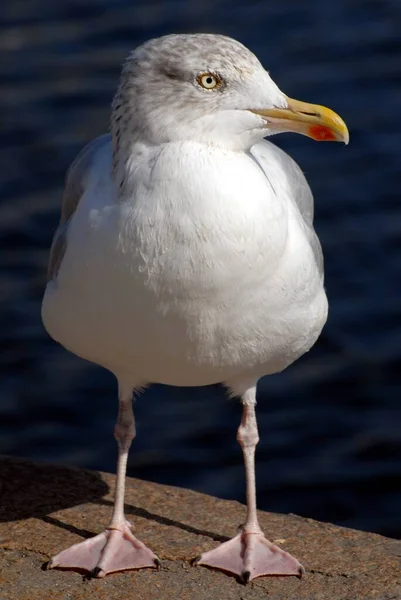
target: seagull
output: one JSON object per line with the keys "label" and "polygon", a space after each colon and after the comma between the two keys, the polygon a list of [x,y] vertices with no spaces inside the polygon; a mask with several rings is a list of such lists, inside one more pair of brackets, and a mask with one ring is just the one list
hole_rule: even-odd
{"label": "seagull", "polygon": [[243,413],[236,437],[244,454],[247,509],[245,521],[234,538],[198,556],[196,563],[235,574],[243,583],[263,575],[302,575],[303,567],[298,560],[268,540],[259,526],[256,507],[255,448],[259,440],[255,410],[257,382],[261,377],[282,371],[314,345],[327,319],[328,305],[323,282],[323,261],[321,247],[313,226],[313,196],[301,169],[285,152],[263,138],[282,132],[296,132],[318,140],[349,142],[348,130],[342,119],[328,108],[291,99],[279,89],[253,53],[237,41],[225,36],[210,34],[173,34],[148,41],[133,51],[125,62],[112,106],[111,134],[102,135],[84,148],[68,170],[59,224],[51,246],[47,283],[42,306],[42,320],[49,335],[69,351],[111,371],[117,379],[119,408],[114,433],[119,448],[114,506],[110,522],[102,533],[58,553],[48,567],[79,568],[101,578],[110,572],[159,566],[159,558],[133,534],[124,512],[125,475],[129,449],[136,432],[132,399],[152,383],[185,386],[224,385],[231,397],[240,397]]}

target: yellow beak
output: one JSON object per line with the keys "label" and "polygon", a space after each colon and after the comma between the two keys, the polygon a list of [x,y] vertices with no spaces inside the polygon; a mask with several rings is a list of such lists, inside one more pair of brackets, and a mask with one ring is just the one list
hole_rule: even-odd
{"label": "yellow beak", "polygon": [[349,133],[346,125],[339,115],[330,109],[323,106],[316,105],[303,102],[289,98],[287,98],[288,108],[256,109],[252,109],[253,112],[263,117],[266,121],[266,125],[270,129],[282,131],[297,132],[312,138],[317,141],[341,141],[348,145],[349,139]]}

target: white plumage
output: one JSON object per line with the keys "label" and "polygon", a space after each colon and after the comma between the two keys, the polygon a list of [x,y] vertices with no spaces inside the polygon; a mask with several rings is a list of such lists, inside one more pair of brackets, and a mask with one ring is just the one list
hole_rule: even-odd
{"label": "white plumage", "polygon": [[112,177],[110,140],[105,136],[103,145],[95,147],[82,198],[69,224],[66,251],[56,278],[48,284],[43,305],[43,318],[49,333],[71,351],[109,369],[135,386],[155,382],[173,385],[200,385],[237,380],[242,375],[248,380],[281,370],[310,348],[316,340],[326,319],[327,303],[324,291],[320,249],[311,224],[304,219],[297,205],[298,192],[305,194],[306,182],[300,170],[294,168],[292,182],[285,177],[284,164],[292,161],[270,143],[261,141],[248,153],[231,152],[190,142],[179,142],[149,152],[152,170],[146,164],[134,169],[132,184],[126,197],[120,198]]}

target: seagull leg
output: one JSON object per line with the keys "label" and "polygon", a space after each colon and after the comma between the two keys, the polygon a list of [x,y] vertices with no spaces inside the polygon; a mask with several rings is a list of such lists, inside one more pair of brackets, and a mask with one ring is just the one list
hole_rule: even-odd
{"label": "seagull leg", "polygon": [[235,537],[212,550],[204,553],[195,561],[195,565],[204,565],[216,568],[236,574],[245,583],[257,577],[265,575],[292,575],[301,576],[304,570],[301,564],[292,556],[266,539],[258,523],[256,503],[255,468],[255,447],[259,440],[255,411],[256,397],[256,387],[251,387],[242,395],[243,411],[241,423],[238,429],[237,439],[242,448],[245,466],[247,510],[245,523],[240,527],[240,531]]}
{"label": "seagull leg", "polygon": [[49,568],[75,568],[87,570],[97,577],[103,577],[111,572],[148,567],[158,567],[160,562],[156,555],[132,534],[131,525],[125,517],[124,510],[125,481],[128,452],[135,434],[135,423],[132,404],[132,389],[119,385],[119,409],[117,422],[115,426],[114,433],[118,446],[118,460],[114,507],[110,524],[105,531],[94,537],[72,546],[53,557],[49,564]]}

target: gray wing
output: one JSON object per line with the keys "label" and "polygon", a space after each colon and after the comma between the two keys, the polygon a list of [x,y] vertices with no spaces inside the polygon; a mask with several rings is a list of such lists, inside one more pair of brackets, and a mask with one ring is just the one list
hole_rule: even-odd
{"label": "gray wing", "polygon": [[250,153],[269,180],[269,170],[281,170],[284,190],[293,200],[297,206],[304,222],[305,232],[309,240],[320,272],[323,273],[323,256],[321,246],[313,227],[314,211],[314,204],[312,192],[302,171],[296,162],[287,154],[282,150],[273,144],[265,140],[263,140],[251,148]]}
{"label": "gray wing", "polygon": [[70,221],[77,208],[85,189],[88,174],[93,163],[94,157],[98,151],[106,145],[111,143],[111,138],[110,134],[104,134],[91,142],[82,149],[73,162],[67,172],[64,192],[62,201],[61,216],[58,226],[54,235],[50,251],[47,278],[48,282],[56,278],[58,272],[65,253],[67,241],[67,232]]}

